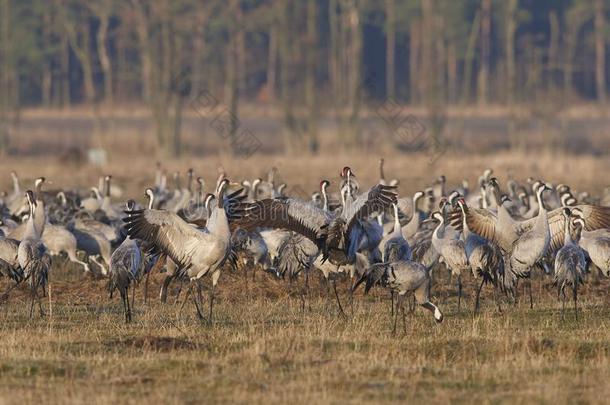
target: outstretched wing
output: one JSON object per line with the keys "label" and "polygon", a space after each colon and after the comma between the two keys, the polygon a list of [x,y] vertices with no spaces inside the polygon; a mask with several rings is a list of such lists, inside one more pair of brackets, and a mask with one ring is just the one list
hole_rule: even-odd
{"label": "outstretched wing", "polygon": [[150,243],[150,250],[162,252],[171,258],[176,264],[185,269],[190,267],[191,263],[191,253],[199,243],[209,243],[212,236],[198,230],[194,227],[188,224],[176,214],[165,210],[147,210],[142,210],[124,211],[128,215],[122,220],[126,223],[125,230],[130,237]]}
{"label": "outstretched wing", "polygon": [[282,277],[288,275],[289,279],[294,279],[301,271],[309,268],[312,264],[318,254],[319,250],[309,239],[299,234],[294,233],[284,240],[280,246],[278,255],[274,264],[277,273]]}
{"label": "outstretched wing", "polygon": [[498,242],[496,236],[497,235],[496,228],[497,217],[490,211],[483,209],[468,209],[466,212],[466,222],[470,230],[488,240],[496,243]]}
{"label": "outstretched wing", "polygon": [[[585,230],[590,231],[601,229],[610,228],[610,207],[582,204],[570,208],[573,212],[578,211],[578,216],[582,217],[585,223]],[[548,213],[548,217],[551,239],[548,253],[554,254],[564,245],[564,225],[563,208],[558,208]],[[532,229],[536,221],[536,216],[519,224],[518,233],[522,234]]]}
{"label": "outstretched wing", "polygon": [[374,214],[383,212],[391,208],[397,201],[396,186],[385,186],[378,183],[367,192],[360,195],[352,202],[348,204],[342,214],[343,218],[347,221],[348,227],[348,232],[357,220],[365,220],[369,218]]}
{"label": "outstretched wing", "polygon": [[316,207],[309,203],[294,199],[287,199],[283,200],[275,199],[266,199],[255,202],[242,204],[240,210],[241,219],[235,220],[239,227],[250,230],[260,227],[280,228],[296,232],[306,237],[319,246],[326,235],[326,229],[332,218],[327,212]]}

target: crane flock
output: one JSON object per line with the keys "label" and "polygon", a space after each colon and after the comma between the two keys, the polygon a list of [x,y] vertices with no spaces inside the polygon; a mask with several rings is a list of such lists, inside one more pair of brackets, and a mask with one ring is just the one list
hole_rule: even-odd
{"label": "crane flock", "polygon": [[[52,258],[62,253],[85,271],[107,278],[110,297],[118,290],[123,303],[125,322],[132,321],[133,303],[128,294],[145,278],[145,298],[150,274],[165,270],[166,276],[159,297],[165,303],[171,282],[189,283],[182,305],[192,299],[198,318],[213,322],[214,291],[224,271],[251,271],[255,283],[255,269],[261,269],[263,276],[294,281],[302,277],[307,295],[311,272],[319,271],[334,292],[339,313],[347,318],[337,288],[337,280],[347,280],[350,303],[357,288],[363,284],[365,293],[376,287],[386,288],[391,294],[395,333],[400,311],[406,324],[404,302],[410,295],[440,323],[445,318],[433,290],[444,271],[457,281],[457,309],[461,310],[463,276],[470,272],[476,281],[474,311],[479,313],[481,289],[487,284],[492,285],[497,312],[502,312],[501,301],[516,302],[519,279],[529,288],[530,304],[533,308],[531,273],[538,272],[556,286],[564,317],[567,290],[571,294],[576,318],[578,313],[578,288],[596,268],[605,276],[610,276],[610,192],[595,198],[585,192],[577,193],[565,184],[554,185],[531,177],[522,182],[510,179],[503,188],[491,169],[484,170],[473,189],[465,179],[451,190],[444,175],[411,196],[398,197],[398,180],[386,180],[381,159],[378,183],[365,190],[353,170],[346,166],[340,172],[340,180],[336,185],[324,178],[310,198],[287,194],[288,186],[277,181],[279,171],[274,167],[265,178],[232,182],[222,169],[209,194],[204,179],[188,169],[186,186],[180,185],[180,173],[174,174],[174,187],[169,187],[165,171],[158,165],[153,181],[144,193],[149,202],[141,206],[132,199],[120,203],[122,191],[105,175],[96,186],[83,190],[69,188],[44,191],[45,177],[36,178],[33,188],[23,192],[17,173],[12,172],[13,192],[3,194],[0,204],[0,275],[13,281],[4,297],[14,288],[27,281],[31,294],[30,317],[37,302],[41,317],[45,315],[41,298],[52,275]],[[211,278],[207,314],[203,307],[202,279]]]}

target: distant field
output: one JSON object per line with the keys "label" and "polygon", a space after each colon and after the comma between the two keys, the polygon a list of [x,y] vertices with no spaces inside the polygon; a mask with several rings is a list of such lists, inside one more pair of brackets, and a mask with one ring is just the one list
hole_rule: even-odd
{"label": "distant field", "polygon": [[[504,304],[504,316],[495,312],[490,289],[484,288],[481,316],[472,313],[473,285],[467,281],[463,311],[458,316],[453,285],[445,274],[439,274],[433,297],[445,314],[445,321],[437,326],[428,312],[418,308],[413,315],[407,315],[406,335],[399,320],[398,334],[392,337],[388,293],[378,290],[366,298],[358,293],[348,320],[338,317],[335,303],[313,274],[311,290],[302,313],[297,285],[276,281],[258,271],[254,284],[242,274],[226,273],[221,277],[213,327],[197,321],[192,303],[188,303],[180,315],[179,305],[158,303],[157,294],[161,275],[154,275],[148,305],[143,305],[142,286],[138,287],[133,324],[124,325],[119,298],[108,300],[104,280],[95,280],[57,261],[51,276],[51,298],[44,299],[48,318],[27,320],[27,298],[23,291],[15,291],[0,310],[0,403],[100,403],[134,402],[179,403],[224,402],[322,403],[397,402],[412,401],[438,403],[449,402],[602,402],[610,393],[610,310],[608,296],[609,280],[590,277],[583,292],[578,322],[570,310],[563,321],[549,278],[533,280],[535,305],[532,311],[526,299],[514,307]],[[338,284],[349,315],[349,307],[345,283]]]}
{"label": "distant field", "polygon": [[[494,153],[512,151],[516,149],[540,152],[549,150],[598,156],[610,153],[610,139],[607,135],[610,128],[610,118],[604,110],[583,108],[566,111],[546,111],[541,107],[522,107],[511,120],[508,110],[500,108],[474,109],[450,109],[441,120],[445,123],[442,141],[448,149],[458,153]],[[74,149],[85,151],[89,148],[105,147],[115,156],[128,156],[133,150],[150,154],[155,152],[155,134],[150,112],[140,107],[118,107],[114,112],[102,110],[97,116],[89,109],[71,111],[43,110],[23,111],[18,128],[14,129],[8,145],[9,154],[16,156],[44,156],[50,154],[60,155]],[[416,147],[419,132],[404,134],[398,129],[404,121],[417,122],[417,128],[421,128],[424,142],[431,134],[432,124],[425,109],[385,110],[390,107],[380,102],[369,106],[362,114],[360,134],[347,142],[338,136],[338,122],[327,112],[318,119],[319,147],[326,153],[342,150],[381,153],[396,149],[411,151]],[[200,111],[195,104],[186,104],[181,136],[185,156],[212,156],[229,150],[229,140],[216,130],[215,122],[226,109],[221,106],[215,111]],[[267,156],[285,152],[285,140],[281,110],[244,106],[239,117],[239,131],[246,131],[260,141],[257,151]],[[510,132],[511,121],[514,129]]]}

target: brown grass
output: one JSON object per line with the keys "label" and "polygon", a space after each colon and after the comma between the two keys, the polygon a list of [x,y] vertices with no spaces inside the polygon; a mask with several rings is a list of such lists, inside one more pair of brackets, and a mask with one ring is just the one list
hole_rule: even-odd
{"label": "brown grass", "polygon": [[[434,298],[445,313],[445,322],[436,326],[428,312],[420,309],[407,317],[407,331],[392,337],[388,294],[378,290],[371,296],[356,295],[353,314],[345,321],[337,315],[337,307],[314,277],[304,313],[295,287],[272,279],[259,271],[254,282],[242,274],[225,273],[220,282],[214,325],[203,324],[195,318],[193,305],[189,303],[180,315],[179,305],[159,303],[155,296],[162,275],[154,275],[149,305],[143,305],[141,285],[136,300],[134,322],[125,326],[118,298],[108,301],[104,280],[93,280],[57,262],[51,278],[52,316],[27,321],[27,298],[24,291],[16,291],[0,309],[0,397],[3,402],[97,403],[136,402],[212,402],[337,403],[426,401],[431,402],[596,402],[610,394],[607,381],[610,376],[610,345],[608,338],[607,280],[590,280],[582,298],[579,322],[569,311],[563,321],[549,280],[534,280],[535,310],[530,310],[527,301],[505,309],[505,315],[495,313],[490,290],[484,289],[482,315],[472,314],[472,284],[467,282],[465,308],[458,316],[453,288],[443,274],[437,282]],[[45,304],[47,312],[51,305],[47,297]]]}

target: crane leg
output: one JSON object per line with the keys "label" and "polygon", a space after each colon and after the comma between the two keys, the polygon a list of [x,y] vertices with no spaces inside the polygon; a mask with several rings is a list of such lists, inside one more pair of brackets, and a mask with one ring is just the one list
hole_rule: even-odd
{"label": "crane leg", "polygon": [[494,286],[494,298],[497,308],[499,314],[502,315],[503,312],[502,311],[500,302],[500,298],[499,296],[497,282]]}
{"label": "crane leg", "polygon": [[[136,284],[135,281],[134,281],[132,289],[132,296],[131,305],[134,305],[135,301],[136,288]],[[129,287],[128,288],[129,290]]]}
{"label": "crane leg", "polygon": [[124,315],[125,319],[125,323],[127,323],[129,322],[128,317],[128,309],[125,297],[125,292],[122,288],[121,290],[120,288],[119,293],[120,291],[121,301],[123,305]]}
{"label": "crane leg", "polygon": [[532,295],[532,276],[530,273],[530,278],[529,278],[527,283],[529,292],[530,292],[530,309],[534,309],[534,298]]}
{"label": "crane leg", "polygon": [[577,280],[575,286],[574,284],[573,293],[574,308],[576,320],[578,321],[578,311],[577,304],[578,294],[577,289],[578,291],[578,287]]}
{"label": "crane leg", "polygon": [[394,314],[394,292],[392,289],[391,294],[391,315],[393,318]]}
{"label": "crane leg", "polygon": [[[35,292],[36,298],[38,303],[40,315],[40,317],[44,317],[45,315],[44,310],[42,304],[42,300],[40,296],[37,291],[37,287],[35,290]],[[44,291],[44,286],[43,289]]]}
{"label": "crane leg", "polygon": [[35,296],[36,276],[33,276],[30,286],[30,293],[31,301],[29,317],[31,319],[33,315],[34,304]]}
{"label": "crane leg", "polygon": [[186,303],[190,297],[191,291],[192,286],[188,286],[190,287],[188,288],[183,301],[180,307],[179,314],[179,315],[181,314],[184,307]]}
{"label": "crane leg", "polygon": [[461,304],[462,288],[461,273],[457,278],[458,299],[458,315],[461,311]]}
{"label": "crane leg", "polygon": [[215,287],[217,284],[218,280],[220,276],[220,272],[221,271],[217,270],[211,275],[212,280],[212,284],[210,290],[210,305],[209,320],[209,324],[213,326],[213,306],[215,295]]}
{"label": "crane leg", "polygon": [[[404,301],[403,303],[401,299],[401,304],[400,306],[402,314],[403,326],[404,333],[406,336],[407,331],[406,324],[406,312],[404,306]],[[410,302],[412,302],[411,300]]]}
{"label": "crane leg", "polygon": [[480,308],[480,294],[485,280],[483,276],[482,279],[478,289],[477,290],[475,301],[475,313],[478,313]]}
{"label": "crane leg", "polygon": [[[193,294],[192,297],[195,304],[196,309],[198,318],[201,320],[205,319],[203,315],[202,311],[200,307],[200,303],[198,299],[197,295]],[[190,295],[192,286],[190,286],[188,292]]]}
{"label": "crane leg", "polygon": [[166,277],[161,288],[160,294],[160,298],[161,302],[166,303],[167,299],[167,291],[170,284],[175,277],[175,274],[173,274],[166,276]]}
{"label": "crane leg", "polygon": [[396,333],[398,315],[403,303],[404,296],[403,296],[399,294],[396,300],[396,306],[394,310],[394,320],[392,334],[395,335]]}
{"label": "crane leg", "polygon": [[345,313],[342,307],[339,297],[336,286],[336,282],[334,279],[332,282],[335,295],[339,310],[341,315],[345,317],[346,317]]}
{"label": "crane leg", "polygon": [[127,317],[129,324],[132,320],[132,309],[131,304],[129,298],[129,286],[128,288],[127,286],[125,295],[127,307]]}
{"label": "crane leg", "polygon": [[149,277],[152,269],[146,273],[144,288],[144,304],[147,305],[148,301],[148,295]]}

